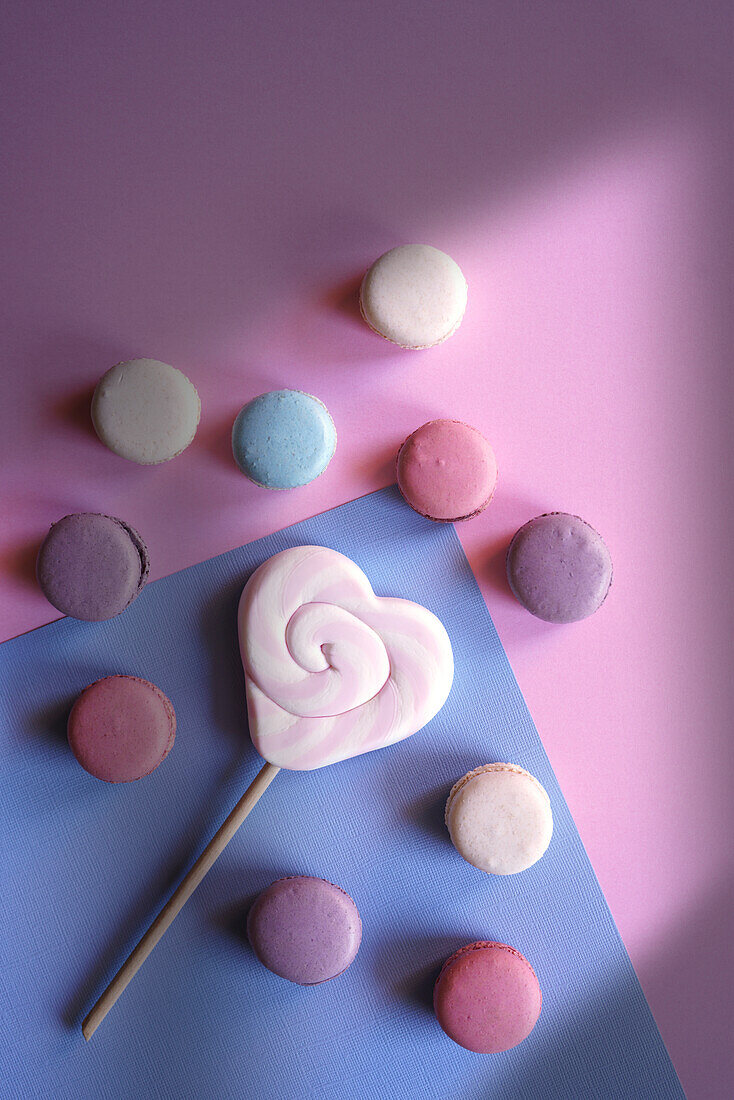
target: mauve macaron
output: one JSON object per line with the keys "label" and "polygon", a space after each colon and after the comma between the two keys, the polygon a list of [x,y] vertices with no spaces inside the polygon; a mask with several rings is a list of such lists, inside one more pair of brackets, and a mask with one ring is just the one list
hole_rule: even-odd
{"label": "mauve macaron", "polygon": [[582,620],[595,612],[605,600],[612,583],[612,560],[608,549],[599,533],[580,517],[562,512],[554,512],[535,517],[516,532],[507,550],[506,563],[508,581],[513,593],[521,604],[536,617],[552,623],[568,623]]}
{"label": "mauve macaron", "polygon": [[488,441],[476,428],[459,421],[448,419],[435,419],[415,430],[400,447],[397,458],[397,476],[399,489],[407,502],[416,512],[430,519],[445,522],[456,522],[476,517],[490,502],[495,490],[498,473],[495,455]]}
{"label": "mauve macaron", "polygon": [[440,1026],[453,1041],[468,1050],[478,1053],[499,1053],[515,1047],[531,1033],[540,1015],[542,998],[537,976],[527,959],[516,949],[502,943],[479,941],[462,947],[446,960],[434,985],[434,1009]]}
{"label": "mauve macaron", "polygon": [[264,966],[277,975],[297,984],[314,985],[327,981],[344,972],[355,958],[361,942],[362,926],[357,906],[349,894],[333,883],[312,876],[292,876],[277,880],[259,895],[248,913],[247,934],[255,954]]}
{"label": "mauve macaron", "polygon": [[106,620],[122,612],[138,595],[146,583],[150,566],[148,550],[142,538],[134,528],[118,518],[96,513],[77,513],[66,516],[52,525],[39,550],[36,568],[38,582],[44,594],[51,604],[64,614],[81,620],[96,621]]}
{"label": "mauve macaron", "polygon": [[111,783],[130,782],[149,774],[165,759],[173,746],[176,729],[175,712],[170,700],[157,686],[141,678],[124,675],[114,675],[96,681],[83,690],[72,707],[68,720],[67,731],[69,744],[76,758],[83,768],[97,778]]}

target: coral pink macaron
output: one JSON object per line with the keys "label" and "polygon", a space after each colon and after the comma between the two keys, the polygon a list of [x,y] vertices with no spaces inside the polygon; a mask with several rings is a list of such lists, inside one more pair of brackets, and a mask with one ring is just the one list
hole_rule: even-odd
{"label": "coral pink macaron", "polygon": [[96,681],[83,690],[70,711],[67,729],[69,744],[77,760],[85,770],[97,778],[111,783],[130,782],[149,774],[166,758],[174,743],[176,728],[175,712],[170,700],[157,686],[141,678],[116,674]]}
{"label": "coral pink macaron", "polygon": [[419,514],[436,521],[455,522],[476,517],[490,502],[495,490],[498,472],[493,449],[481,432],[467,424],[452,419],[437,419],[424,424],[410,435],[401,446],[397,458],[397,476],[399,489],[409,505]]}
{"label": "coral pink macaron", "polygon": [[502,943],[480,941],[463,946],[445,961],[434,987],[434,1009],[439,1023],[446,1034],[460,1046],[477,1053],[497,1053],[508,1050],[522,1042],[532,1031],[540,1015],[542,998],[537,976],[527,959],[516,949]]}

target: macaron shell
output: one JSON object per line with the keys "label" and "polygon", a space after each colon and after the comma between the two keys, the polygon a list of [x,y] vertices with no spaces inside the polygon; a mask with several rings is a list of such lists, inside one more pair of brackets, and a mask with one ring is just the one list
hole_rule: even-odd
{"label": "macaron shell", "polygon": [[67,731],[69,744],[76,758],[83,768],[98,779],[113,783],[133,781],[151,773],[168,755],[175,741],[176,722],[174,709],[170,701],[156,685],[137,677],[119,675],[104,678],[88,686],[77,699],[69,715]]}
{"label": "macaron shell", "polygon": [[137,359],[115,365],[98,382],[92,401],[92,418],[96,433],[102,442],[117,455],[139,464],[148,465],[158,464],[177,456],[194,440],[200,417],[200,400],[196,389],[183,373],[170,365],[151,359]]}
{"label": "macaron shell", "polygon": [[462,422],[448,419],[438,419],[424,424],[407,438],[398,452],[397,465],[398,486],[407,503],[422,516],[442,522],[456,522],[475,517],[490,503],[495,490],[498,473],[495,455],[488,441],[478,430]]}
{"label": "macaron shell", "polygon": [[325,405],[318,398],[298,390],[281,390],[259,395],[242,408],[234,423],[232,433],[232,450],[237,465],[248,478],[263,488],[283,490],[301,487],[316,479],[325,471],[335,452],[337,438],[334,423]]}
{"label": "macaron shell", "polygon": [[150,564],[146,545],[137,530],[115,517],[91,513],[78,513],[64,517],[52,526],[40,548],[36,567],[37,579],[46,598],[61,612],[75,618],[88,621],[103,621],[121,613],[138,595],[146,583]]}
{"label": "macaron shell", "polygon": [[250,944],[261,963],[275,974],[297,984],[316,985],[342,974],[355,958],[361,942],[362,926],[356,905],[350,895],[334,884],[322,879],[309,876],[292,876],[278,880],[259,895],[248,914],[247,931]]}
{"label": "macaron shell", "polygon": [[598,532],[578,516],[560,512],[554,512],[535,517],[518,530],[508,548],[506,563],[508,581],[513,593],[521,604],[536,617],[552,623],[568,623],[582,620],[595,612],[605,600],[612,583],[612,563],[609,551]]}
{"label": "macaron shell", "polygon": [[448,1036],[465,1049],[478,1053],[497,1053],[511,1049],[527,1038],[538,1020],[542,1004],[542,994],[533,968],[521,953],[508,945],[484,941],[462,947],[445,962],[434,987],[434,1009],[439,1023]]}
{"label": "macaron shell", "polygon": [[395,247],[381,256],[366,273],[360,289],[360,311],[365,321],[375,332],[401,347],[413,350],[420,350],[437,345],[452,336],[461,323],[467,302],[467,283],[457,263],[447,254],[429,245],[412,244]]}
{"label": "macaron shell", "polygon": [[503,764],[488,764],[473,770],[455,784],[447,800],[445,817],[452,843],[461,857],[481,871],[497,875],[515,874],[527,869],[540,859],[549,846],[553,829],[551,806],[547,793],[535,777],[517,765]]}

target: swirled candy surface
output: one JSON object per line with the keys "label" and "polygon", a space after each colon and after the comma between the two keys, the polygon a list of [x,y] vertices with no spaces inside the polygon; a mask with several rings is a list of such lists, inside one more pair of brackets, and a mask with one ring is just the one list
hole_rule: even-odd
{"label": "swirled candy surface", "polygon": [[405,599],[376,597],[364,572],[346,556],[325,547],[305,546],[288,549],[263,562],[244,588],[239,607],[239,637],[245,673],[250,734],[257,751],[272,764],[296,770],[314,769],[397,742],[417,732],[438,712],[448,696],[453,677],[453,656],[449,638],[441,622],[428,609]]}

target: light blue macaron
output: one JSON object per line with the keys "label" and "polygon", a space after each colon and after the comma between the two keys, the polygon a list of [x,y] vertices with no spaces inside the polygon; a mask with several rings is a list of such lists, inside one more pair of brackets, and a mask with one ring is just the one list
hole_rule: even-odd
{"label": "light blue macaron", "polygon": [[232,446],[234,458],[242,472],[255,483],[266,488],[284,490],[306,485],[323,473],[333,456],[336,446],[336,429],[327,408],[320,400],[301,391],[287,389],[268,392],[253,399],[241,409],[234,422],[232,433]]}

